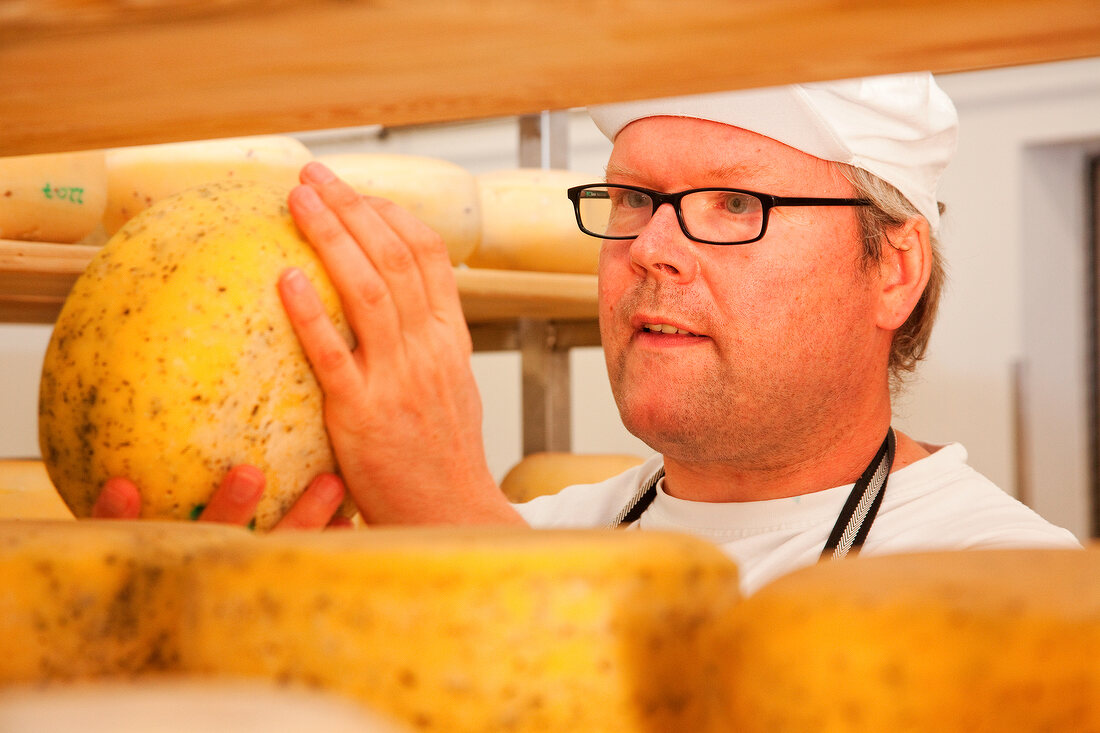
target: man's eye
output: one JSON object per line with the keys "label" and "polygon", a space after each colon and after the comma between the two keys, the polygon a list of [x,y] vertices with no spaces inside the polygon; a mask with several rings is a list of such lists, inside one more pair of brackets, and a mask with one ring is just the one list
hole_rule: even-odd
{"label": "man's eye", "polygon": [[738,194],[731,194],[726,197],[724,209],[733,214],[744,214],[751,213],[756,207],[754,206],[755,198]]}
{"label": "man's eye", "polygon": [[630,208],[647,208],[651,205],[649,196],[643,193],[634,191],[626,191],[621,198],[621,205]]}

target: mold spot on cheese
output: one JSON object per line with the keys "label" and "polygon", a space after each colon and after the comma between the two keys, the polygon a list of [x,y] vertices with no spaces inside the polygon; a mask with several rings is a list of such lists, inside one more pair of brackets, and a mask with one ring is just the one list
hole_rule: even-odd
{"label": "mold spot on cheese", "polygon": [[337,470],[322,419],[322,395],[279,300],[276,283],[281,272],[292,266],[301,268],[320,293],[329,315],[351,345],[352,339],[335,293],[315,253],[298,231],[285,204],[285,189],[260,182],[232,181],[197,187],[160,201],[130,221],[101,250],[78,279],[58,319],[43,365],[39,406],[40,445],[52,482],[77,517],[88,516],[105,480],[124,475],[140,486],[144,518],[185,519],[193,506],[205,503],[230,467],[244,463],[262,468],[268,486],[255,517],[258,529],[273,527],[317,473]]}

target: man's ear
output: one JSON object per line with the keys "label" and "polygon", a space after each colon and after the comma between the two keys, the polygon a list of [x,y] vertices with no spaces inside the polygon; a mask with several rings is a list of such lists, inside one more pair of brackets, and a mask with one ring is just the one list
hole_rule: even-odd
{"label": "man's ear", "polygon": [[903,224],[889,231],[882,245],[880,268],[880,295],[877,325],[881,328],[892,331],[901,327],[916,306],[929,279],[932,267],[932,252],[929,226],[924,217],[911,217]]}

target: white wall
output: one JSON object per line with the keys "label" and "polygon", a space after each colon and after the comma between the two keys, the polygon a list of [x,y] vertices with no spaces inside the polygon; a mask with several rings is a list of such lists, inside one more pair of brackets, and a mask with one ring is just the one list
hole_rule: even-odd
{"label": "white wall", "polygon": [[[1100,58],[1081,61],[945,76],[940,81],[957,105],[960,117],[959,153],[944,177],[940,197],[949,205],[942,240],[951,278],[928,360],[901,406],[900,426],[929,441],[959,440],[969,448],[972,463],[1007,490],[1019,494],[1045,516],[1085,538],[1089,531],[1089,485],[1087,339],[1087,280],[1088,222],[1086,164],[1089,155],[1100,150]],[[1023,419],[1019,454],[1014,426],[1017,416]],[[1023,378],[1017,386],[1012,378],[1018,368]]]}
{"label": "white wall", "polygon": [[[941,81],[960,109],[961,129],[959,154],[944,178],[941,193],[948,206],[942,237],[950,278],[928,359],[898,404],[898,427],[929,442],[961,441],[969,448],[972,463],[1011,493],[1021,493],[1045,515],[1083,537],[1087,534],[1088,481],[1085,256],[1087,241],[1084,160],[1100,148],[1100,58],[1082,61],[944,76]],[[373,129],[302,135],[316,152],[355,149],[425,154],[450,159],[476,172],[516,165],[518,132],[512,119],[386,133],[381,139]],[[37,455],[35,416],[37,374],[49,328],[0,325],[0,360],[5,377],[0,384],[0,456]],[[621,428],[610,396],[599,349],[581,349],[573,352],[574,440],[576,451],[645,453],[647,449]],[[512,354],[478,354],[473,363],[485,403],[485,431],[491,467],[499,478],[520,456],[518,357]],[[582,113],[570,119],[570,168],[600,173],[611,147]],[[1017,367],[1027,374],[1021,403],[1015,399]],[[1026,415],[1021,454],[1017,454],[1016,417]]]}

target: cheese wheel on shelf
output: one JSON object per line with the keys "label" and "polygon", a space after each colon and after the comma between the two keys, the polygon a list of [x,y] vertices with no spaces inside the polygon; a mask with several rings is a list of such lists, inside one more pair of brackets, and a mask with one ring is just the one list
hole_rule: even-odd
{"label": "cheese wheel on shelf", "polygon": [[361,194],[388,199],[409,211],[441,236],[447,248],[452,264],[456,265],[465,261],[478,245],[481,235],[481,218],[477,185],[474,176],[463,167],[446,160],[424,156],[378,153],[343,153],[318,156],[317,160],[324,164]]}
{"label": "cheese wheel on shelf", "polygon": [[0,239],[64,243],[77,243],[96,231],[103,217],[107,199],[107,178],[104,151],[89,151],[68,153],[33,155],[0,158]]}
{"label": "cheese wheel on shelf", "polygon": [[192,187],[212,182],[228,180],[251,180],[264,181],[284,188],[287,193],[297,184],[300,170],[314,156],[304,144],[290,136],[272,135],[160,144],[109,149],[106,154],[108,197],[103,219],[103,227],[108,235],[113,235],[130,219],[157,201]]}
{"label": "cheese wheel on shelf", "polygon": [[501,489],[511,502],[525,502],[542,495],[553,494],[570,485],[594,483],[609,478],[643,462],[642,458],[628,454],[589,454],[562,452],[537,452],[526,456],[508,471],[501,481]]}
{"label": "cheese wheel on shelf", "polygon": [[778,579],[747,599],[735,612],[729,687],[732,713],[728,728],[746,733],[933,731],[940,733],[1074,731],[1100,732],[1100,547],[1083,550],[981,550],[854,558],[817,565]]}
{"label": "cheese wheel on shelf", "polygon": [[470,267],[589,274],[596,273],[601,240],[583,233],[578,228],[572,206],[565,193],[569,187],[600,180],[602,176],[565,170],[522,168],[484,173],[477,176],[481,197],[482,219],[482,234],[479,246],[466,262]]}

